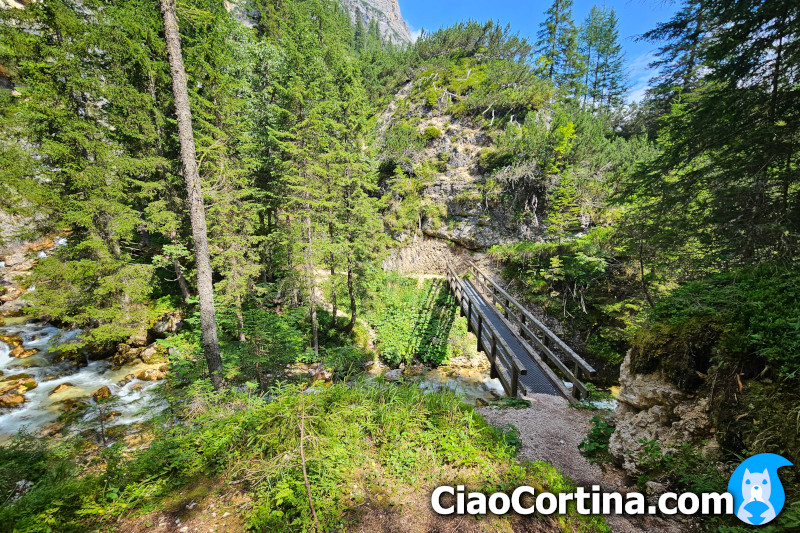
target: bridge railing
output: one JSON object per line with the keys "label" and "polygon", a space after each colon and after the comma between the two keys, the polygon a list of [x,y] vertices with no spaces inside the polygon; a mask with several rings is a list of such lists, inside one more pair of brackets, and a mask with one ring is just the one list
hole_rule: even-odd
{"label": "bridge railing", "polygon": [[[528,344],[535,351],[543,354],[547,362],[554,367],[571,386],[571,392],[551,369],[542,365],[540,360],[536,362],[554,383],[561,393],[572,401],[588,397],[589,392],[582,380],[583,376],[591,377],[595,375],[595,369],[576,353],[554,333],[507,292],[493,281],[471,261],[468,261],[469,270],[474,278],[475,286],[489,298],[495,306],[499,306],[508,323],[517,327],[519,336],[523,342]],[[535,354],[531,354],[534,360],[538,359]]]}
{"label": "bridge railing", "polygon": [[[446,267],[447,281],[462,311],[467,318],[468,327],[476,334],[480,348],[481,344],[491,363],[491,377],[500,379],[507,394],[513,397],[517,396],[519,392],[519,375],[527,375],[527,369],[517,358],[507,343],[470,295],[463,289],[463,281],[448,260]],[[510,375],[505,375],[506,369],[510,369]]]}

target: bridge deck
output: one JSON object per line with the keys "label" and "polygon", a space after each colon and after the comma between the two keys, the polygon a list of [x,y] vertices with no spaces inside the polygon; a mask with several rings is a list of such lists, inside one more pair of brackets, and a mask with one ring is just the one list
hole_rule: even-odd
{"label": "bridge deck", "polygon": [[[518,340],[516,334],[512,332],[507,323],[500,315],[496,307],[486,301],[470,281],[462,279],[462,285],[465,293],[473,303],[473,305],[478,306],[485,316],[507,344],[520,367],[525,368],[528,372],[519,376],[520,391],[524,394],[539,393],[559,395],[559,393],[548,378],[540,368],[527,354],[526,350]],[[502,373],[506,383],[510,383],[511,368],[502,358],[498,358],[496,371]],[[484,351],[488,353],[491,341],[485,329],[479,342],[479,347],[483,347]],[[473,314],[470,326],[477,335],[478,327],[477,316]],[[465,311],[466,300],[462,299],[462,307]]]}

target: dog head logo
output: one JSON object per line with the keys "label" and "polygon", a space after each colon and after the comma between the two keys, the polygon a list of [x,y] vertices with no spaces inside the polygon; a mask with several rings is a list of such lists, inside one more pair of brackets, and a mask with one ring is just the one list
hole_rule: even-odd
{"label": "dog head logo", "polygon": [[728,490],[733,496],[736,515],[744,523],[752,525],[763,525],[773,520],[781,511],[785,502],[785,493],[777,472],[782,466],[792,466],[791,462],[776,454],[759,454],[745,460],[736,468],[729,481]]}

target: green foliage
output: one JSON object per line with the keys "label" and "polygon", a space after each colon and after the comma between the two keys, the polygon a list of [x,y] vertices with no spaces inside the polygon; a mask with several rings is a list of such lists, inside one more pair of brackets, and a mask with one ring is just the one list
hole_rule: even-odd
{"label": "green foliage", "polygon": [[424,129],[423,136],[427,145],[432,143],[441,137],[442,133],[439,129],[434,126],[429,126]]}
{"label": "green foliage", "polygon": [[506,445],[513,449],[514,449],[517,454],[521,448],[523,443],[520,437],[520,430],[512,424],[507,424],[497,428],[497,431],[500,438]]}
{"label": "green foliage", "polygon": [[456,321],[457,307],[443,280],[425,280],[421,284],[415,279],[390,275],[385,278],[385,286],[376,286],[370,297],[370,304],[365,317],[377,334],[376,345],[385,361],[393,366],[402,362],[410,363],[413,358],[434,365],[440,365],[447,362],[453,354],[453,344],[459,345],[458,339],[466,336],[466,322]]}
{"label": "green foliage", "polygon": [[[624,268],[616,256],[613,241],[613,229],[596,227],[583,236],[560,242],[521,242],[511,245],[491,247],[490,254],[508,265],[506,274],[522,283],[530,298],[548,310],[570,319],[568,323],[575,329],[589,333],[586,346],[590,353],[611,363],[619,363],[629,345],[641,306],[641,296],[631,292],[634,281],[628,278]],[[619,289],[613,292],[608,291],[608,283],[612,280]]]}
{"label": "green foliage", "polygon": [[[774,366],[780,375],[795,378],[800,370],[800,323],[794,318],[800,315],[796,288],[800,279],[800,269],[795,265],[764,265],[709,277],[703,280],[687,283],[656,304],[650,315],[651,328],[643,331],[637,340],[637,354],[654,349],[654,343],[665,346],[671,337],[686,348],[666,347],[668,351],[700,361],[711,356],[723,356],[729,359],[745,361],[756,358]],[[706,348],[700,349],[698,342]]]}
{"label": "green foliage", "polygon": [[592,426],[587,436],[578,446],[581,454],[588,458],[591,462],[602,463],[610,462],[612,458],[608,450],[609,442],[611,436],[615,430],[615,426],[608,423],[603,417],[595,416],[590,421]]}
{"label": "green foliage", "polygon": [[[531,484],[541,490],[566,491],[572,485],[550,466],[538,463],[521,467],[514,464],[513,430],[498,433],[453,394],[441,392],[426,394],[413,385],[381,386],[359,382],[352,387],[337,385],[316,394],[304,395],[294,388],[274,389],[272,402],[252,395],[228,393],[219,397],[199,390],[181,424],[163,426],[150,446],[124,458],[114,446],[97,459],[104,465],[103,472],[87,474],[79,479],[73,474],[78,463],[69,455],[23,437],[0,448],[0,471],[7,473],[2,482],[10,487],[23,476],[34,481],[33,488],[16,503],[0,506],[1,531],[65,531],[101,528],[110,525],[121,515],[161,505],[176,490],[186,490],[219,476],[235,482],[252,494],[253,501],[242,517],[256,531],[295,531],[313,526],[299,455],[300,424],[306,436],[305,461],[311,495],[323,529],[338,529],[357,517],[356,510],[363,505],[385,506],[404,490],[424,490],[433,484],[464,483],[482,490],[509,490],[521,484]],[[592,523],[602,528],[602,521],[571,515],[561,519],[577,528]],[[450,473],[445,479],[438,474],[445,469]]]}
{"label": "green foliage", "polygon": [[664,451],[657,441],[643,439],[639,442],[643,445],[643,452],[640,462],[645,473],[639,478],[638,482],[641,488],[649,479],[665,479],[673,483],[676,490],[693,492],[697,494],[711,492],[724,492],[727,484],[714,463],[704,458],[696,448],[687,443],[677,446],[670,446]]}
{"label": "green foliage", "polygon": [[503,397],[493,404],[502,409],[511,408],[527,408],[531,406],[531,402],[527,400],[517,397]]}

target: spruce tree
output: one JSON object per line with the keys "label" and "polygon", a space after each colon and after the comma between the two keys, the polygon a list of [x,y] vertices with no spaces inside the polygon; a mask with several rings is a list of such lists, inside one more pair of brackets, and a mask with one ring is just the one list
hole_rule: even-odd
{"label": "spruce tree", "polygon": [[624,57],[619,40],[618,22],[614,10],[593,6],[581,29],[581,50],[586,58],[585,86],[584,103],[590,98],[593,106],[600,105],[607,109],[620,106],[623,102],[623,98],[628,87],[623,67]]}
{"label": "spruce tree", "polygon": [[578,44],[578,32],[572,17],[573,0],[554,0],[550,8],[545,12],[546,18],[540,25],[536,47],[536,51],[544,61],[543,70],[546,77],[566,95],[576,98],[583,94],[585,62],[584,55],[580,52]]}
{"label": "spruce tree", "polygon": [[222,388],[224,381],[222,363],[217,335],[211,264],[208,243],[205,209],[197,161],[185,68],[183,62],[178,24],[173,0],[160,0],[161,11],[163,16],[166,47],[171,73],[181,152],[181,160],[187,191],[195,253],[197,273],[197,283],[201,320],[202,344],[212,383],[217,390]]}

